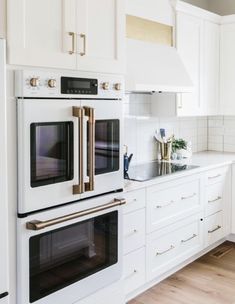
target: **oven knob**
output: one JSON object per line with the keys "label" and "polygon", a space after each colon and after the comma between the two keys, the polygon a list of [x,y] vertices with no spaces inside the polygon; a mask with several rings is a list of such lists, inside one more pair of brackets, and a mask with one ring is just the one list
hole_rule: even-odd
{"label": "oven knob", "polygon": [[40,82],[39,78],[35,77],[34,77],[30,79],[30,83],[31,87],[38,87],[40,83]]}
{"label": "oven knob", "polygon": [[123,88],[122,87],[121,83],[117,83],[114,85],[115,89],[115,90],[119,91]]}
{"label": "oven knob", "polygon": [[101,84],[103,85],[102,86],[103,90],[109,90],[110,85],[109,82],[105,82]]}
{"label": "oven knob", "polygon": [[57,87],[56,86],[56,79],[49,79],[48,82],[48,87],[53,88]]}

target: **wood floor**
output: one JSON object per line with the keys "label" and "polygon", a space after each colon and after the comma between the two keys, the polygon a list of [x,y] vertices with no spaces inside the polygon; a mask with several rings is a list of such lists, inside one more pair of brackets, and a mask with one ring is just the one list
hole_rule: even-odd
{"label": "wood floor", "polygon": [[[186,267],[164,281],[150,289],[133,300],[128,304],[235,304],[235,244],[227,242],[220,246],[196,261]],[[222,250],[225,253],[216,258],[216,253],[218,253],[218,248]],[[224,250],[222,246],[228,247],[228,251]]]}

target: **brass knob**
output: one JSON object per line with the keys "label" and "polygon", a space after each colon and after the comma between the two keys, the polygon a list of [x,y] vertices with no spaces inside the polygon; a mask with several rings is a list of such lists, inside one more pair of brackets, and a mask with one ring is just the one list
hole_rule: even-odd
{"label": "brass knob", "polygon": [[35,77],[33,78],[31,78],[30,81],[30,85],[33,87],[38,87],[40,83],[39,78]]}
{"label": "brass knob", "polygon": [[119,91],[123,88],[122,87],[121,83],[117,83],[114,85],[115,89],[115,90]]}
{"label": "brass knob", "polygon": [[110,85],[109,82],[105,82],[101,84],[103,85],[102,86],[103,90],[109,90]]}
{"label": "brass knob", "polygon": [[48,82],[48,87],[53,88],[57,87],[56,86],[56,79],[49,79]]}

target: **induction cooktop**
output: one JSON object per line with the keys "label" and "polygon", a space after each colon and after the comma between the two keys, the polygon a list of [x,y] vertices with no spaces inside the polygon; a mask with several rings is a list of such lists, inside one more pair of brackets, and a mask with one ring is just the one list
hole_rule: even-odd
{"label": "induction cooktop", "polygon": [[158,161],[154,162],[146,163],[134,166],[131,166],[125,176],[125,178],[130,180],[137,181],[141,181],[141,182],[153,179],[154,178],[162,176],[176,173],[181,172],[186,170],[190,170],[200,167],[198,166],[185,164],[168,162],[161,161]]}

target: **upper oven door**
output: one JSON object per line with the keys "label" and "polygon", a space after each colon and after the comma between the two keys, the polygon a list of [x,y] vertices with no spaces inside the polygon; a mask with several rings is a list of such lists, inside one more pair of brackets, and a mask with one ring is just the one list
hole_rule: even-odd
{"label": "upper oven door", "polygon": [[122,104],[121,100],[100,100],[90,100],[82,101],[81,105],[85,112],[84,127],[84,168],[84,185],[85,192],[80,196],[83,198],[93,196],[102,193],[107,193],[111,191],[118,190],[123,188],[123,172],[122,149],[123,144],[122,141],[123,123],[122,114]]}
{"label": "upper oven door", "polygon": [[74,194],[74,188],[79,187],[80,182],[79,167],[80,128],[81,128],[80,120],[76,115],[76,109],[80,109],[80,101],[52,100],[44,100],[36,99],[32,100],[26,99],[22,100],[18,99],[18,170],[19,178],[18,191],[19,195],[18,202],[18,213],[26,213],[43,209],[75,200],[80,199],[80,194]]}

